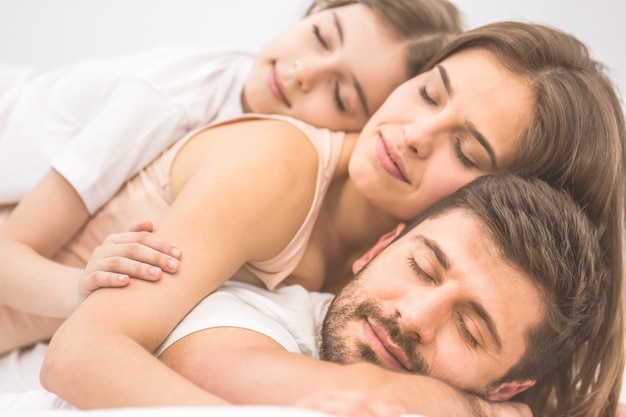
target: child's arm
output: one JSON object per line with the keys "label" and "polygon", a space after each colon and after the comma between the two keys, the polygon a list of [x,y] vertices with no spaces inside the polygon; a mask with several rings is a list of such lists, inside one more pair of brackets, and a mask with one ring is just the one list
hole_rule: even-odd
{"label": "child's arm", "polygon": [[78,297],[78,286],[81,270],[60,265],[50,259],[80,228],[88,219],[89,215],[77,193],[56,171],[51,171],[15,208],[0,229],[0,303],[26,312],[55,317],[65,317],[74,310]]}
{"label": "child's arm", "polygon": [[[99,290],[85,300],[52,339],[42,372],[44,386],[80,408],[140,405],[199,404],[210,403],[206,394],[159,362],[151,354],[173,328],[195,304],[235,273],[245,261],[269,259],[279,253],[294,235],[307,215],[314,193],[317,175],[318,159],[316,151],[299,130],[284,122],[256,121],[225,125],[203,131],[194,146],[185,145],[172,169],[172,189],[176,199],[154,232],[166,241],[176,242],[184,254],[178,274],[152,283],[134,281],[123,291]],[[198,169],[189,169],[190,164]]]}
{"label": "child's arm", "polygon": [[164,241],[154,234],[154,227],[151,221],[139,221],[132,224],[128,232],[110,234],[101,245],[94,250],[82,276],[78,291],[86,297],[94,291],[101,288],[122,287],[128,285],[130,278],[138,278],[150,281],[157,281],[161,276],[163,270],[173,273],[178,272],[179,260],[181,254],[178,248]]}
{"label": "child's arm", "polygon": [[[172,253],[173,246],[165,243],[151,233],[132,233],[115,235],[116,251],[124,250],[125,259],[120,263],[118,258],[106,257],[107,245],[114,242],[106,241],[97,250],[95,261],[88,264],[85,269],[75,268],[59,264],[50,259],[87,222],[90,217],[79,196],[63,177],[53,170],[15,208],[0,228],[0,304],[31,314],[59,318],[67,317],[89,293],[100,287],[128,285],[128,277],[121,274],[149,280],[158,279],[160,272],[155,276],[147,263],[175,272],[178,267],[169,268],[167,260],[178,253],[168,256],[164,253]],[[124,241],[129,243],[125,246],[121,245]]]}

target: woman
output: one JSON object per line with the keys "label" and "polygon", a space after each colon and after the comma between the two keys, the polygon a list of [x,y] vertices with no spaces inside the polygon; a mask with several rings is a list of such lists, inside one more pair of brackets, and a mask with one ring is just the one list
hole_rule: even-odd
{"label": "woman", "polygon": [[[483,27],[460,37],[438,56],[432,69],[399,86],[359,134],[332,134],[285,120],[248,119],[201,130],[171,150],[124,189],[127,195],[151,174],[157,175],[158,199],[142,199],[153,212],[138,214],[158,220],[157,236],[180,246],[185,256],[177,276],[161,280],[156,284],[134,281],[127,290],[112,295],[110,289],[96,292],[65,322],[52,341],[42,375],[43,385],[80,407],[153,404],[214,404],[216,399],[171,371],[149,354],[196,303],[244,266],[239,279],[261,282],[270,288],[287,283],[299,283],[310,289],[330,290],[345,283],[353,260],[399,221],[411,219],[437,200],[483,174],[506,171],[539,176],[554,185],[568,189],[599,225],[620,225],[606,231],[605,241],[615,273],[611,308],[616,319],[598,332],[606,338],[581,350],[581,362],[563,364],[561,370],[581,369],[579,376],[564,383],[579,390],[558,401],[559,411],[599,402],[604,408],[618,384],[622,369],[600,367],[589,352],[622,364],[621,267],[624,178],[623,115],[614,91],[579,42],[559,32],[540,26],[506,23]],[[48,177],[33,196],[21,203],[8,221],[5,236],[15,238],[18,223],[29,221],[35,230],[53,236],[61,230],[46,230],[47,219],[40,215],[42,203],[50,207],[47,216],[72,216],[76,211],[70,196],[56,177]],[[116,210],[133,208],[138,202],[128,200],[116,207],[111,203],[74,239],[85,239]],[[28,249],[12,254],[29,274],[47,266]],[[22,233],[16,239],[46,253],[54,252],[54,243]],[[268,261],[278,261],[295,239],[304,239],[299,252],[273,270],[266,268]],[[546,397],[561,380],[539,389]],[[136,214],[127,212],[121,223],[126,225]],[[540,407],[548,404],[541,395],[537,396]],[[344,277],[327,283],[326,276]],[[318,204],[314,201],[325,192],[326,198]],[[584,395],[592,387],[594,396]]]}

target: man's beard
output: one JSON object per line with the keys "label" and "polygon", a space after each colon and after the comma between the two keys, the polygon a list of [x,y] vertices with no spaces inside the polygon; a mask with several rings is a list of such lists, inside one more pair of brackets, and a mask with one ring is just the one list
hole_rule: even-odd
{"label": "man's beard", "polygon": [[357,296],[362,293],[357,282],[353,281],[335,298],[330,306],[321,330],[320,351],[320,357],[325,360],[340,363],[368,362],[384,366],[374,351],[366,344],[360,341],[346,340],[346,334],[350,323],[362,323],[366,320],[375,324],[386,332],[391,340],[402,349],[408,360],[409,372],[428,375],[428,366],[416,350],[418,337],[412,338],[402,332],[395,318],[384,315],[381,309],[373,299]]}

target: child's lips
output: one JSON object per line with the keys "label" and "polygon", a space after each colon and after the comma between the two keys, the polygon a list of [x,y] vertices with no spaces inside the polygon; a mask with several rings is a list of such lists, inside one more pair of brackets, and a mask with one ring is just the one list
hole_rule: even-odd
{"label": "child's lips", "polygon": [[282,85],[281,84],[279,76],[276,70],[276,66],[272,65],[268,73],[267,82],[268,89],[272,96],[289,108],[291,108],[291,104],[284,94]]}

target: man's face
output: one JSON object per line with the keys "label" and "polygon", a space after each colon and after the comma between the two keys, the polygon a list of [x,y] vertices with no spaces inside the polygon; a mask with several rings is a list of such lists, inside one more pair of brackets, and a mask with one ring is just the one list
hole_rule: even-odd
{"label": "man's face", "polygon": [[481,226],[464,211],[455,210],[437,218],[424,221],[375,257],[337,297],[331,306],[322,333],[322,358],[345,363],[369,361],[394,370],[424,374],[436,377],[462,389],[493,399],[496,395],[492,385],[520,360],[525,351],[525,333],[530,326],[539,323],[542,318],[542,302],[530,279],[501,259],[491,239]]}

